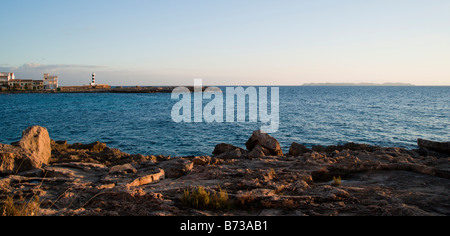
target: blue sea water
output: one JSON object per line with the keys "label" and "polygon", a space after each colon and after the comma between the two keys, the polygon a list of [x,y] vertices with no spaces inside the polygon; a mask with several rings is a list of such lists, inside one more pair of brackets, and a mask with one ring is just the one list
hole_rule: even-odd
{"label": "blue sea water", "polygon": [[[192,155],[211,155],[216,144],[224,142],[245,148],[245,143],[254,131],[261,127],[261,123],[176,123],[171,120],[171,109],[178,100],[171,100],[171,94],[0,94],[0,143],[9,143],[20,140],[22,131],[30,126],[39,125],[48,128],[51,138],[55,140],[66,140],[70,143],[90,143],[96,141],[106,142],[109,146],[133,154],[185,156]],[[334,145],[348,142],[365,143],[375,145],[402,147],[411,149],[416,148],[418,137],[439,141],[450,141],[450,87],[280,87],[280,127],[278,132],[272,134],[281,144],[286,153],[292,141],[309,145]]]}

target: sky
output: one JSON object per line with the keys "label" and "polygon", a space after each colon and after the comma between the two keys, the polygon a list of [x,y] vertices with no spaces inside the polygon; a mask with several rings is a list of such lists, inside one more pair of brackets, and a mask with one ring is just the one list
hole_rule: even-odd
{"label": "sky", "polygon": [[450,85],[450,0],[442,0],[239,0],[64,0],[0,0],[0,33],[0,72],[15,72],[18,79],[42,79],[43,73],[49,73],[60,76],[60,85],[81,85],[90,83],[91,74],[95,71],[97,83],[128,86],[192,85],[195,78],[202,78],[205,85],[301,85],[305,83],[374,83],[399,82],[420,85]]}

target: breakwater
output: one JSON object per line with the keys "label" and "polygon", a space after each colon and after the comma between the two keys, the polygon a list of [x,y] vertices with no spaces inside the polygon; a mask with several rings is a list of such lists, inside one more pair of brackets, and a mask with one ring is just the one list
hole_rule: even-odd
{"label": "breakwater", "polygon": [[[145,86],[125,87],[119,86],[115,87],[107,86],[62,86],[55,90],[18,90],[0,91],[0,93],[5,94],[33,93],[41,93],[45,94],[58,93],[170,93],[177,87],[173,86],[162,86],[158,87],[152,86]],[[192,91],[195,89],[192,87],[186,87]]]}

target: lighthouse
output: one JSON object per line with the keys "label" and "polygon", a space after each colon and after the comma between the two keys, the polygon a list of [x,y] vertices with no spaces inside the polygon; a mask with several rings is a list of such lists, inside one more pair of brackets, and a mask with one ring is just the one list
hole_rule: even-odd
{"label": "lighthouse", "polygon": [[93,86],[96,86],[95,79],[95,73],[93,73],[92,76],[92,83],[89,85]]}

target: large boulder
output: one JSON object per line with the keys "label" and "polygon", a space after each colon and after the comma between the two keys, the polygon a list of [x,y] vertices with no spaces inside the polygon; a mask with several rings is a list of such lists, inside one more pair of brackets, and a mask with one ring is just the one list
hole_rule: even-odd
{"label": "large boulder", "polygon": [[[9,145],[0,144],[0,174],[10,174],[18,172],[18,168],[23,165],[25,157],[26,157],[24,151],[19,148]],[[29,164],[24,164],[27,165]]]}
{"label": "large boulder", "polygon": [[51,157],[51,140],[48,132],[46,128],[38,126],[34,126],[28,128],[23,132],[22,137],[18,144],[21,148],[32,153],[36,159],[36,163],[44,164],[48,164]]}
{"label": "large boulder", "polygon": [[258,145],[266,149],[270,152],[271,155],[278,156],[283,156],[283,153],[280,145],[278,141],[277,140],[266,133],[260,130],[256,131],[254,131],[253,134],[249,140],[247,141],[246,146],[249,151],[251,151]]}
{"label": "large boulder", "polygon": [[182,159],[173,159],[175,160],[170,160],[163,162],[160,163],[159,167],[164,170],[166,179],[167,178],[175,178],[173,179],[179,178],[187,174],[193,169],[194,165],[193,161]]}
{"label": "large boulder", "polygon": [[449,154],[450,156],[450,142],[438,142],[427,140],[422,139],[418,139],[418,146],[423,149],[426,149],[442,153]]}
{"label": "large boulder", "polygon": [[247,157],[248,152],[242,149],[238,148],[233,150],[232,150],[215,156],[215,158],[224,160],[239,159],[244,159],[248,157],[248,155]]}
{"label": "large boulder", "polygon": [[292,156],[299,156],[306,153],[311,152],[313,152],[305,146],[301,144],[294,142],[291,146],[289,151],[289,155]]}
{"label": "large boulder", "polygon": [[252,151],[248,153],[248,158],[251,159],[256,158],[260,158],[271,155],[270,151],[263,147],[259,145],[257,145]]}
{"label": "large boulder", "polygon": [[23,132],[21,140],[13,145],[8,145],[0,144],[0,173],[5,174],[14,174],[19,172],[31,170],[42,167],[43,164],[48,164],[51,156],[51,141],[47,129],[39,126],[35,126],[27,129]]}
{"label": "large boulder", "polygon": [[223,143],[216,145],[216,146],[213,152],[213,155],[218,155],[229,152],[234,151],[237,149],[241,151],[243,151],[243,149],[230,144]]}
{"label": "large boulder", "polygon": [[221,159],[239,159],[246,158],[248,153],[247,151],[243,149],[230,144],[223,143],[216,145],[216,146],[213,152],[216,158]]}

